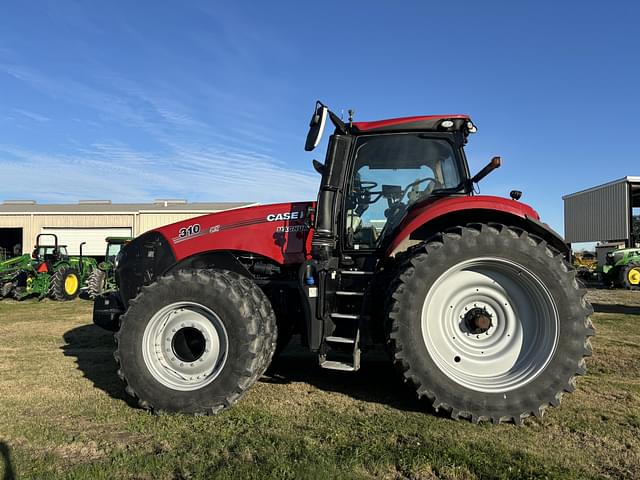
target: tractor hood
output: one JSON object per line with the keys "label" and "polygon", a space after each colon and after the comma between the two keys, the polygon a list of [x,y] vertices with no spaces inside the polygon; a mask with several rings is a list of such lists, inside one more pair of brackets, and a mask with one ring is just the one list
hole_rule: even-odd
{"label": "tractor hood", "polygon": [[[300,263],[305,260],[310,249],[311,235],[308,217],[314,202],[301,202],[248,207],[204,215],[161,227],[147,232],[137,237],[122,248],[115,261],[115,274],[120,296],[118,302],[124,305],[139,292],[140,287],[149,283],[185,259],[202,253],[220,251],[242,252],[266,257],[282,265]],[[111,323],[113,312],[103,306],[104,322]]]}
{"label": "tractor hood", "polygon": [[316,202],[300,202],[253,206],[204,215],[162,227],[156,230],[166,239],[173,252],[177,262],[202,252],[220,250],[249,252],[267,257],[281,264],[304,262],[310,247],[311,238],[310,231],[309,212]]}

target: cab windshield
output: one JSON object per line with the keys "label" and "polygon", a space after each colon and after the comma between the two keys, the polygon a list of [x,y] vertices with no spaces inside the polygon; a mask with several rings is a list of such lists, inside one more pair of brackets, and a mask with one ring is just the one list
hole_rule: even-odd
{"label": "cab windshield", "polygon": [[464,186],[464,174],[454,146],[445,139],[430,137],[423,134],[389,134],[363,137],[357,140],[353,179],[347,195],[346,216],[347,244],[354,249],[376,248],[385,235],[398,225],[411,205],[421,202],[432,196],[462,190]]}
{"label": "cab windshield", "polygon": [[117,255],[120,251],[122,249],[123,245],[122,243],[110,243],[108,245],[105,259],[106,261],[114,263]]}
{"label": "cab windshield", "polygon": [[55,246],[42,246],[38,247],[37,252],[37,257],[43,258],[46,256],[50,256],[54,255],[59,254],[63,256],[67,256],[67,251],[66,246],[63,245],[58,247],[57,252]]}

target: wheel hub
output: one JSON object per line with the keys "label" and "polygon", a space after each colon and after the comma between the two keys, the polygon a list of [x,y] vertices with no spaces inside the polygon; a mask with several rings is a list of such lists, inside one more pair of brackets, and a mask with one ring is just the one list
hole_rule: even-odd
{"label": "wheel hub", "polygon": [[64,289],[66,294],[70,295],[74,295],[78,288],[78,284],[79,284],[77,276],[74,274],[69,274],[66,278],[64,282]]}
{"label": "wheel hub", "polygon": [[206,344],[206,339],[202,331],[196,327],[186,327],[178,330],[173,336],[171,343],[171,347],[174,355],[180,360],[184,362],[193,362],[199,360],[205,352]]}
{"label": "wheel hub", "polygon": [[628,276],[629,283],[630,283],[635,286],[640,284],[640,269],[639,267],[635,267],[630,270]]}
{"label": "wheel hub", "polygon": [[480,334],[488,332],[493,325],[492,316],[485,308],[474,307],[473,309],[469,310],[463,319],[466,327],[471,334]]}

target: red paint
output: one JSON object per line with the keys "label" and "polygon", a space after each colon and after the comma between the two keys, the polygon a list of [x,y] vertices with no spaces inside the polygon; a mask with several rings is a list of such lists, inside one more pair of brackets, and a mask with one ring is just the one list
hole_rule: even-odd
{"label": "red paint", "polygon": [[[209,214],[161,227],[157,229],[169,242],[178,261],[202,252],[221,250],[234,250],[262,255],[282,264],[291,264],[300,263],[305,260],[311,246],[312,229],[306,229],[307,218],[285,219],[269,221],[267,216],[296,212],[299,218],[302,213],[306,218],[308,206],[313,206],[315,202],[300,202],[255,206]],[[198,224],[200,233],[180,238],[180,230]],[[304,231],[277,232],[281,229],[296,227]]]}
{"label": "red paint", "polygon": [[41,263],[37,269],[37,272],[40,273],[47,273],[48,271],[48,267],[46,263],[44,262],[42,263]]}
{"label": "red paint", "polygon": [[[172,248],[178,262],[196,254],[212,251],[239,251],[257,254],[271,259],[280,264],[299,264],[307,258],[311,249],[312,229],[305,226],[310,222],[307,218],[268,220],[267,216],[296,212],[303,213],[306,218],[308,207],[315,207],[315,202],[300,202],[257,206],[225,211],[201,216],[162,227],[157,229],[168,241]],[[491,210],[509,213],[521,217],[529,216],[539,220],[538,213],[527,205],[510,199],[492,196],[465,196],[463,197],[448,197],[412,210],[401,224],[399,232],[387,251],[388,255],[407,237],[420,226],[442,215],[456,211],[474,209]],[[199,224],[199,233],[191,236],[180,237],[180,230],[192,227]],[[283,228],[302,227],[302,231],[277,232],[278,228]]]}
{"label": "red paint", "polygon": [[358,131],[366,131],[386,127],[405,124],[422,121],[445,119],[462,119],[469,120],[471,116],[463,114],[454,114],[450,115],[441,115],[419,116],[397,118],[377,121],[365,122],[354,122],[353,125]]}
{"label": "red paint", "polygon": [[412,210],[408,216],[402,222],[398,233],[387,251],[387,255],[391,254],[399,244],[420,226],[441,216],[452,212],[475,209],[486,210],[492,210],[507,213],[524,218],[526,215],[539,221],[539,215],[533,208],[523,203],[514,200],[493,196],[479,195],[475,196],[453,197],[442,198],[434,202]]}

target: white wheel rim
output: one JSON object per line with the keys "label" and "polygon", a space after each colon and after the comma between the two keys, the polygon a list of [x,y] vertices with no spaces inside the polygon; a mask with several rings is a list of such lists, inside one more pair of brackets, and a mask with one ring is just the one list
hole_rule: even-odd
{"label": "white wheel rim", "polygon": [[[556,305],[551,294],[538,277],[524,267],[510,260],[498,258],[480,258],[462,262],[450,268],[437,279],[429,290],[422,309],[422,332],[427,351],[436,365],[448,378],[469,389],[488,393],[505,392],[516,389],[532,381],[545,369],[556,349],[559,329],[559,318]],[[490,320],[490,326],[480,329],[473,317],[480,313]]]}
{"label": "white wheel rim", "polygon": [[163,385],[174,390],[189,391],[199,389],[211,383],[221,372],[226,362],[228,347],[228,337],[222,321],[214,311],[200,304],[192,302],[178,302],[166,306],[153,315],[144,331],[143,340],[143,358],[146,366],[154,378]]}

